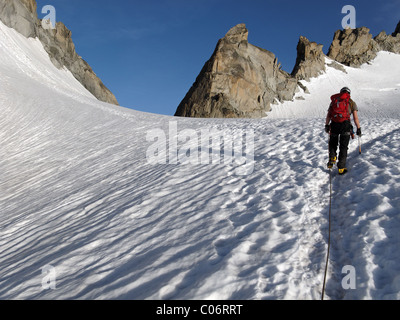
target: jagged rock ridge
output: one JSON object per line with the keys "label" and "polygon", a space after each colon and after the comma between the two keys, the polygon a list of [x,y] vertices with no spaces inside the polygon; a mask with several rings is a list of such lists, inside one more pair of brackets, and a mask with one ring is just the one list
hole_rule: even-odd
{"label": "jagged rock ridge", "polygon": [[295,65],[291,75],[300,80],[308,80],[313,77],[316,77],[325,71],[325,55],[323,52],[323,45],[319,44],[315,42],[311,42],[305,37],[301,36],[297,48],[297,57]]}
{"label": "jagged rock ridge", "polygon": [[6,25],[14,29],[26,37],[38,37],[56,67],[61,68],[65,66],[85,88],[95,96],[98,100],[117,105],[118,103],[116,98],[97,76],[87,62],[85,61],[76,53],[74,44],[71,37],[71,31],[61,22],[56,23],[55,29],[44,29],[37,15],[37,4],[35,0],[0,0],[0,20]]}
{"label": "jagged rock ridge", "polygon": [[248,31],[244,23],[231,28],[224,38],[220,39],[212,56],[206,63],[192,87],[177,109],[176,116],[191,117],[234,118],[257,118],[265,116],[265,112],[269,110],[275,99],[282,100],[291,99],[297,87],[297,80],[281,69],[276,58],[273,53],[255,46],[248,43]]}
{"label": "jagged rock ridge", "polygon": [[338,62],[351,67],[358,67],[374,59],[379,51],[386,51],[400,54],[400,33],[399,35],[400,21],[395,32],[391,35],[387,35],[385,31],[383,31],[374,38],[370,33],[370,29],[363,27],[355,29],[351,29],[339,30],[335,32],[334,38],[328,53],[328,57]]}
{"label": "jagged rock ridge", "polygon": [[[206,63],[193,85],[178,107],[175,116],[188,117],[223,118],[254,118],[265,117],[274,102],[292,100],[297,90],[304,90],[307,94],[307,89],[300,81],[316,77],[325,71],[326,56],[323,52],[323,46],[314,42],[310,42],[307,38],[301,36],[297,48],[297,57],[295,67],[290,75],[281,69],[274,54],[266,50],[259,48],[248,43],[248,31],[243,23],[232,28],[219,42],[211,58]],[[377,53],[382,50],[400,54],[400,21],[392,35],[382,32],[374,39],[366,27],[355,29],[337,30],[327,56],[335,61],[331,65],[345,72],[342,65],[357,67],[375,58]]]}

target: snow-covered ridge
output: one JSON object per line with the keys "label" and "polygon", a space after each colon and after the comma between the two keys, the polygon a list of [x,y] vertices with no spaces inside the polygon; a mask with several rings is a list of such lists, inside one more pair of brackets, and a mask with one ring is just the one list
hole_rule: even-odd
{"label": "snow-covered ridge", "polygon": [[[397,107],[399,99],[398,55],[382,53],[370,64],[357,69],[346,68],[347,74],[330,67],[324,75],[305,83],[311,94],[297,93],[306,99],[275,106],[269,118],[260,120],[179,119],[140,112],[98,102],[67,71],[55,69],[37,40],[27,39],[0,23],[0,270],[0,299],[320,299],[327,246],[329,177],[325,169],[327,138],[323,131],[325,114],[329,97],[344,85],[351,86],[360,109],[360,118],[364,132],[362,157],[357,155],[355,141],[350,145],[349,174],[343,179],[334,175],[332,242],[326,297],[332,299],[400,299],[399,211],[400,203],[400,175],[398,155],[400,136]],[[232,164],[188,165],[150,165],[145,158],[149,144],[145,134],[156,127],[167,132],[171,120],[177,121],[178,130],[212,128],[233,132],[243,129],[254,131],[254,170],[247,176],[235,176],[236,166]],[[342,267],[352,265],[357,273],[355,291],[342,288]]]}

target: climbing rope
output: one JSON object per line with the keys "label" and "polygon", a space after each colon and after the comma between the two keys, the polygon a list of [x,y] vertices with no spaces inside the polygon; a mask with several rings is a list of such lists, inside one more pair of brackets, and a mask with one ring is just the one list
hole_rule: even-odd
{"label": "climbing rope", "polygon": [[328,242],[328,247],[326,261],[324,276],[323,285],[322,291],[321,300],[324,300],[325,291],[327,275],[329,260],[330,251],[331,237],[331,218],[332,198],[332,171],[330,168],[330,191],[329,210],[329,223]]}

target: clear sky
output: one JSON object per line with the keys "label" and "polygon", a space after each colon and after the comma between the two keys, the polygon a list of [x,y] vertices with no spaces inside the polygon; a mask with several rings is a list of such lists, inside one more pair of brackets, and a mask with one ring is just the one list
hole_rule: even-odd
{"label": "clear sky", "polygon": [[368,26],[375,37],[382,29],[391,34],[400,20],[400,0],[315,1],[263,0],[140,0],[37,0],[39,17],[44,17],[40,9],[45,5],[53,5],[56,10],[56,20],[61,21],[71,30],[77,53],[85,59],[105,84],[116,96],[121,106],[148,112],[169,115],[173,115],[177,107],[195,80],[204,64],[211,56],[219,39],[223,37],[230,28],[244,22],[249,30],[249,42],[255,45],[273,52],[281,63],[284,70],[290,73],[295,65],[297,40],[302,35],[313,41],[324,45],[324,52],[327,53],[335,31],[342,28],[342,20],[345,15],[341,12],[344,5],[353,5],[356,10],[356,27]]}

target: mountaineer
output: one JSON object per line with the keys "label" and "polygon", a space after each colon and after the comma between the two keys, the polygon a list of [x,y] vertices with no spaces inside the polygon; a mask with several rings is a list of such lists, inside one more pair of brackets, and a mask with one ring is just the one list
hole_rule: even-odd
{"label": "mountaineer", "polygon": [[[339,94],[336,94],[331,97],[331,102],[326,120],[325,131],[330,134],[329,145],[329,161],[327,165],[331,170],[338,159],[337,165],[339,170],[339,174],[343,175],[347,173],[346,165],[348,153],[348,146],[350,141],[350,137],[354,134],[353,127],[351,123],[351,115],[353,115],[353,119],[357,129],[357,134],[360,138],[362,134],[358,114],[358,108],[356,103],[351,98],[351,91],[348,87],[344,87]],[[337,159],[337,151],[339,145],[339,156]]]}

